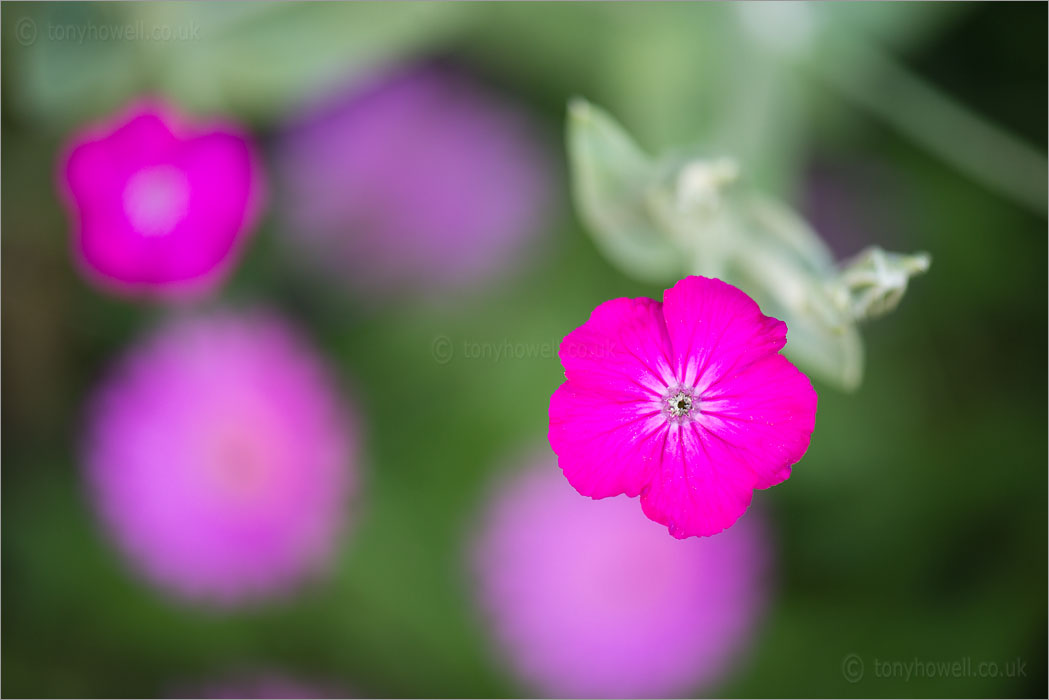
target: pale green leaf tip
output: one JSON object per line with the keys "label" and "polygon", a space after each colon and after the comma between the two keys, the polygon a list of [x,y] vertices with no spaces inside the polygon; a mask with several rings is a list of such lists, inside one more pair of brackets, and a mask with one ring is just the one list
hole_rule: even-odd
{"label": "pale green leaf tip", "polygon": [[597,110],[592,103],[580,97],[573,97],[568,101],[567,118],[566,122],[569,132],[577,132],[586,129],[592,129],[597,121]]}
{"label": "pale green leaf tip", "polygon": [[838,298],[856,321],[875,318],[891,311],[898,305],[907,288],[910,278],[927,272],[931,265],[931,255],[926,252],[903,254],[887,252],[873,245],[842,265],[842,271],[837,280]]}
{"label": "pale green leaf tip", "polygon": [[590,118],[592,106],[588,101],[583,98],[576,96],[570,99],[568,103],[568,111],[570,118],[577,120],[586,120]]}
{"label": "pale green leaf tip", "polygon": [[912,275],[923,274],[929,270],[931,266],[931,254],[925,251],[921,251],[911,255],[907,262],[908,270]]}

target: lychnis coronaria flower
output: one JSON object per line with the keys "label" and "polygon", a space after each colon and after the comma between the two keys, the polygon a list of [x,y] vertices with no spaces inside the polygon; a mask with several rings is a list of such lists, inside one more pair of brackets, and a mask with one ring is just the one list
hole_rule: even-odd
{"label": "lychnis coronaria flower", "polygon": [[786,324],[762,314],[757,304],[742,291],[720,280],[691,276],[666,291],[663,304],[650,299],[614,299],[598,306],[587,322],[564,338],[559,351],[567,381],[558,388],[551,399],[549,438],[566,478],[582,494],[596,499],[621,494],[640,496],[643,512],[678,538],[712,535],[732,525],[749,506],[754,489],[768,488],[785,480],[806,451],[814,425],[817,397],[808,379],[779,353],[786,341]]}
{"label": "lychnis coronaria flower", "polygon": [[73,253],[86,277],[107,289],[128,296],[175,298],[201,295],[212,290],[225,276],[244,237],[249,233],[260,204],[262,190],[260,165],[249,140],[237,127],[224,124],[194,124],[181,117],[172,107],[143,101],[106,124],[89,127],[73,137],[60,166],[59,184],[73,219]]}
{"label": "lychnis coronaria flower", "polygon": [[636,508],[625,496],[593,503],[575,493],[555,469],[552,458],[543,457],[502,485],[489,508],[476,554],[481,603],[506,661],[531,690],[547,697],[693,697],[692,691],[709,692],[728,675],[745,650],[765,607],[770,551],[759,514],[749,514],[733,529],[718,537],[680,541],[668,537],[658,525],[637,516]]}
{"label": "lychnis coronaria flower", "polygon": [[292,123],[278,147],[278,162],[287,197],[288,235],[306,257],[358,292],[406,294],[465,287],[486,281],[507,268],[527,250],[527,244],[541,226],[550,196],[549,171],[540,141],[524,114],[455,70],[424,65],[383,75],[350,92],[333,96]]}
{"label": "lychnis coronaria flower", "polygon": [[278,593],[323,568],[334,549],[355,480],[357,438],[353,412],[336,396],[334,379],[308,345],[280,320],[258,312],[245,315],[220,312],[174,321],[131,350],[100,388],[90,405],[85,459],[90,490],[109,533],[140,573],[164,589],[185,598],[224,604],[237,603]]}

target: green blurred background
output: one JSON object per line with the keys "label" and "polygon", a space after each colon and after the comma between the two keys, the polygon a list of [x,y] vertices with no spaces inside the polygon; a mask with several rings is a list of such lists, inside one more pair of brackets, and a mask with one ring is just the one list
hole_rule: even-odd
{"label": "green blurred background", "polygon": [[[776,5],[672,4],[4,4],[2,8],[2,440],[3,694],[7,696],[156,696],[245,667],[270,669],[370,696],[504,696],[526,692],[501,671],[473,602],[465,566],[468,537],[492,475],[507,458],[544,441],[549,396],[563,378],[557,357],[543,350],[523,359],[465,356],[468,344],[554,345],[601,301],[618,296],[661,296],[663,287],[632,282],[602,259],[569,207],[561,134],[566,100],[580,94],[609,109],[651,150],[698,142],[739,159],[752,183],[807,212],[840,256],[868,244],[933,253],[932,272],[915,280],[897,312],[864,328],[869,363],[862,388],[850,395],[817,384],[821,402],[811,448],[788,482],[758,496],[773,515],[779,549],[778,589],[769,613],[736,675],[712,692],[733,696],[1045,696],[1046,686],[1046,185],[1046,4],[815,4],[785,16]],[[546,132],[560,172],[560,207],[536,257],[495,285],[445,304],[398,302],[374,310],[325,288],[283,257],[272,210],[223,293],[223,300],[276,306],[303,324],[354,391],[368,425],[363,502],[332,578],[277,606],[220,615],[174,604],[138,582],[103,538],[82,493],[77,452],[83,401],[113,357],[163,312],[106,297],[80,280],[68,255],[68,226],[53,185],[57,149],[72,128],[110,113],[139,92],[162,93],[191,111],[230,114],[248,124],[264,144],[304,99],[396,60],[435,57],[451,60],[531,110]],[[1020,677],[874,678],[874,662],[963,660],[1025,664]],[[186,41],[70,40],[52,28],[138,22],[191,29]],[[1034,159],[1017,164],[1004,152],[980,152],[973,137],[990,128],[1026,142]],[[866,662],[867,676],[851,684],[842,672],[850,653]],[[435,362],[433,347],[439,337],[452,340],[452,361]],[[425,394],[406,412],[402,396]]]}

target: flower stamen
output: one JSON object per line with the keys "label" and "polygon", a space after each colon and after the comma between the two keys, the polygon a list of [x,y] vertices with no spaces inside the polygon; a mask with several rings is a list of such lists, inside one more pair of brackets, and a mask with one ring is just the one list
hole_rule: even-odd
{"label": "flower stamen", "polygon": [[691,394],[683,390],[678,390],[666,399],[666,408],[668,413],[675,418],[682,418],[690,416],[693,408],[693,398]]}

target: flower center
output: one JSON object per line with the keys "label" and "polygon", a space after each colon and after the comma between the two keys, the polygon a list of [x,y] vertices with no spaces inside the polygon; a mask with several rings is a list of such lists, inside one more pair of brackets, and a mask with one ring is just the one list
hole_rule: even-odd
{"label": "flower center", "polygon": [[227,427],[216,430],[211,436],[208,444],[206,456],[201,465],[205,471],[207,482],[215,495],[229,502],[250,503],[258,499],[266,492],[274,477],[272,461],[258,438],[240,427]]}
{"label": "flower center", "polygon": [[123,201],[125,212],[135,230],[145,236],[161,236],[171,232],[187,213],[189,201],[189,183],[185,174],[175,166],[161,165],[140,170],[129,179],[123,193]]}
{"label": "flower center", "polygon": [[686,417],[690,416],[693,406],[693,398],[690,392],[682,390],[678,390],[666,398],[666,404],[667,412],[672,416],[678,418]]}

